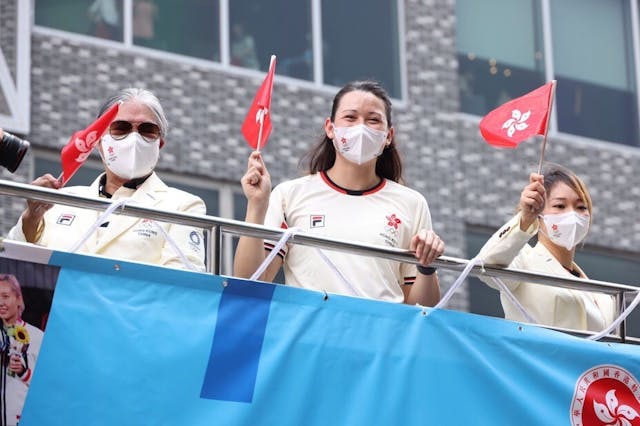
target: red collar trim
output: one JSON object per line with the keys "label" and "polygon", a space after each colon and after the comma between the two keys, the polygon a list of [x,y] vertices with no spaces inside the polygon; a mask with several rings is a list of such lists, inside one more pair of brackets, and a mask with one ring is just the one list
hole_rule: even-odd
{"label": "red collar trim", "polygon": [[380,182],[373,187],[365,190],[352,190],[342,187],[338,185],[329,178],[325,171],[319,171],[320,176],[327,185],[334,190],[343,194],[357,196],[369,195],[377,192],[384,188],[386,184],[387,180],[383,177]]}

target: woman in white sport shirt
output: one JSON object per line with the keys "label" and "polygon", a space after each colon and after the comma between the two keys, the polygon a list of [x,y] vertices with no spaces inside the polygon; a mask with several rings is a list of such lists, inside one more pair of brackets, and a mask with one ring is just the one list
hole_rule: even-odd
{"label": "woman in white sport shirt", "polygon": [[[435,305],[440,297],[439,283],[435,268],[427,266],[444,251],[444,243],[432,229],[430,214],[426,200],[420,193],[402,185],[402,164],[397,150],[391,118],[391,101],[384,89],[375,81],[356,81],[346,85],[335,95],[330,116],[324,122],[324,135],[306,156],[307,176],[281,183],[271,192],[270,176],[259,152],[251,153],[247,170],[241,181],[248,203],[245,221],[276,227],[296,228],[313,235],[382,246],[414,250],[420,266],[373,257],[326,250],[324,253],[349,284],[340,279],[333,268],[323,261],[315,248],[298,245],[287,245],[261,276],[261,280],[272,281],[280,267],[284,266],[286,284],[315,290],[408,304]],[[250,277],[264,260],[274,243],[241,236],[236,252],[234,264],[235,276]]]}

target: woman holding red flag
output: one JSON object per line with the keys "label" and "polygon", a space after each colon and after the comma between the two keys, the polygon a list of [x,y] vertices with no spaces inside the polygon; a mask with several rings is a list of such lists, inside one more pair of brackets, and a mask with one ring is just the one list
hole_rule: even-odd
{"label": "woman holding red flag", "polygon": [[[279,184],[271,193],[270,176],[259,152],[253,152],[249,158],[247,170],[241,181],[248,203],[245,221],[276,227],[296,228],[313,235],[414,250],[421,265],[417,268],[412,264],[402,264],[395,261],[334,251],[320,252],[313,248],[300,245],[285,246],[261,276],[262,280],[271,281],[283,264],[286,284],[316,290],[389,301],[432,306],[440,299],[438,278],[434,268],[427,266],[444,251],[444,242],[433,232],[427,202],[421,194],[402,185],[402,164],[397,150],[391,118],[391,101],[382,87],[372,80],[348,83],[335,95],[330,117],[325,120],[323,137],[306,156],[307,176]],[[265,260],[266,253],[275,246],[271,243],[248,237],[241,237],[237,249],[234,264],[235,275],[242,277],[250,277]]]}
{"label": "woman holding red flag", "polygon": [[[82,185],[62,188],[62,183],[50,174],[46,174],[33,181],[33,185],[51,188],[86,197],[109,198],[113,203],[130,202],[155,209],[196,214],[205,214],[206,206],[200,197],[166,185],[154,171],[167,134],[168,122],[160,101],[151,91],[139,88],[127,88],[119,91],[108,99],[103,105],[98,116],[102,118],[104,114],[118,104],[117,114],[109,120],[108,126],[97,144],[105,171],[88,186]],[[67,251],[76,248],[79,252],[170,267],[204,270],[204,238],[201,230],[190,226],[156,222],[143,218],[115,215],[102,223],[96,223],[102,213],[96,211],[65,205],[53,205],[48,203],[28,200],[26,209],[8,235],[8,239],[30,242],[54,249]],[[174,241],[174,247],[165,234]]]}
{"label": "woman holding red flag", "polygon": [[[592,201],[586,186],[572,171],[557,165],[548,165],[544,175],[531,173],[529,184],[522,190],[517,214],[494,234],[477,255],[487,264],[492,264],[568,277],[586,278],[585,274],[574,261],[575,248],[586,238],[591,221]],[[609,295],[534,284],[515,280],[504,280],[504,284],[516,298],[517,304],[491,278],[481,278],[489,285],[501,291],[501,301],[507,319],[528,322],[532,320],[543,325],[580,330],[601,331],[615,319],[616,307],[613,297]],[[537,234],[538,242],[533,248],[526,243]]]}

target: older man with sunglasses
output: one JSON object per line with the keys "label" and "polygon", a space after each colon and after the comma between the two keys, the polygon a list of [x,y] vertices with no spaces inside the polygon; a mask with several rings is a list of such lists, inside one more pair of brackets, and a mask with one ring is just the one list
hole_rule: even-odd
{"label": "older man with sunglasses", "polygon": [[[28,200],[26,209],[18,222],[9,233],[8,238],[30,242],[60,250],[69,250],[84,240],[78,251],[110,257],[180,268],[204,270],[204,259],[205,251],[202,230],[186,226],[154,222],[147,219],[121,215],[113,215],[100,225],[95,224],[101,212]],[[161,181],[154,171],[168,126],[162,106],[154,94],[144,89],[130,88],[121,91],[107,101],[100,110],[100,115],[116,103],[120,103],[118,113],[97,146],[106,170],[89,186],[64,187],[63,191],[84,196],[109,198],[115,201],[130,197],[136,205],[159,209],[205,215],[205,204],[199,197],[168,186]],[[61,184],[54,176],[47,174],[35,180],[34,185],[59,189]],[[167,240],[157,225],[163,228],[171,241]]]}

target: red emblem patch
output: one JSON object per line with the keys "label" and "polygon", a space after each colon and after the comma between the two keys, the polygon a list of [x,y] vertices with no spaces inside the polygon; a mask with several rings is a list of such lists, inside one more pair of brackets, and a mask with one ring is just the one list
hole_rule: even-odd
{"label": "red emblem patch", "polygon": [[386,216],[387,221],[388,221],[387,225],[393,227],[394,229],[398,229],[398,226],[402,223],[400,219],[394,214],[393,214],[389,216]]}
{"label": "red emblem patch", "polygon": [[600,365],[585,372],[577,381],[571,407],[571,425],[576,426],[609,425],[632,426],[640,425],[640,384],[634,376],[623,368],[613,365]]}

